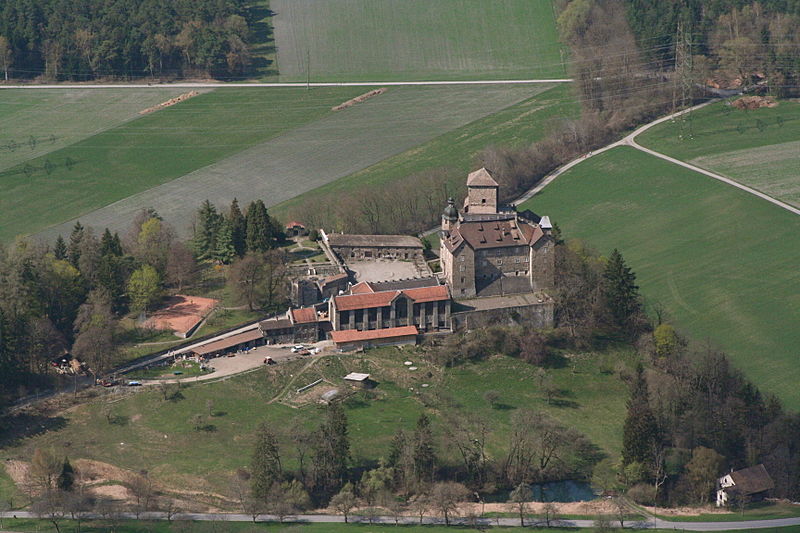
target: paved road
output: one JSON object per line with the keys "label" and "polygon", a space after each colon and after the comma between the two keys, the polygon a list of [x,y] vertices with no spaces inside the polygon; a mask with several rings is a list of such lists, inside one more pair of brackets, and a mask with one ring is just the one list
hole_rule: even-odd
{"label": "paved road", "polygon": [[549,174],[533,188],[514,201],[512,205],[518,205],[526,201],[538,193],[558,177],[568,170],[591,157],[620,146],[629,146],[653,156],[683,167],[720,181],[754,195],[800,216],[800,209],[772,197],[729,178],[645,147],[636,142],[636,137],[642,133],[657,125],[708,105],[715,101],[711,100],[693,107],[661,118],[642,126],[618,141],[584,155],[560,167]]}
{"label": "paved road", "polygon": [[[625,522],[624,528],[643,528],[678,529],[696,531],[740,530],[783,527],[800,525],[800,517],[783,519],[728,522],[673,522],[662,520],[643,522]],[[253,522],[252,515],[229,513],[180,513],[172,516],[172,520]],[[341,515],[295,515],[285,519],[284,522],[315,523],[343,523],[344,519]],[[594,527],[594,520],[560,520],[550,524],[551,527],[588,528]],[[492,519],[479,519],[478,523],[485,525],[520,526],[518,518],[494,518]],[[0,513],[4,518],[38,518],[35,513],[20,511]],[[166,514],[160,512],[140,513],[140,520],[167,520]],[[372,519],[375,524],[396,524],[393,516],[382,516]],[[419,517],[399,517],[399,524],[419,524]],[[443,520],[437,517],[424,517],[422,523],[427,524],[444,524]],[[258,515],[256,521],[277,521],[277,517],[270,515]],[[369,522],[365,518],[355,515],[348,518],[350,522]],[[468,524],[467,520],[462,518],[451,519],[452,524]],[[121,513],[121,518],[136,519],[134,513]],[[99,515],[90,514],[86,518],[100,519]],[[541,521],[535,525],[544,526]],[[526,522],[526,526],[534,524]]]}
{"label": "paved road", "polygon": [[529,84],[568,83],[574,81],[570,78],[552,79],[496,80],[463,80],[441,81],[405,81],[383,82],[379,81],[369,82],[313,82],[308,84],[300,82],[282,83],[212,83],[194,82],[176,83],[104,84],[59,84],[39,85],[29,84],[7,85],[0,85],[0,89],[108,89],[131,88],[219,88],[294,87],[346,87],[401,86],[435,86],[458,85],[512,85]]}

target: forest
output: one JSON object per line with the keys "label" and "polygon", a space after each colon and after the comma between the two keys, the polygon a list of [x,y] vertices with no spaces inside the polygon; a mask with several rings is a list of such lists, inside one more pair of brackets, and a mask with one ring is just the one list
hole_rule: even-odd
{"label": "forest", "polygon": [[251,59],[249,43],[251,32],[244,0],[177,0],[166,2],[153,0],[0,0],[0,67],[5,78],[83,81],[101,79],[125,79],[145,77],[181,77],[202,76],[241,78],[247,74]]}

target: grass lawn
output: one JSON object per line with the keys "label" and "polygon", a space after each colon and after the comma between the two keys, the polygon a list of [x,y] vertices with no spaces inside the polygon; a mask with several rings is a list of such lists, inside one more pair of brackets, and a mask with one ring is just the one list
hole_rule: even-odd
{"label": "grass lawn", "polygon": [[[344,110],[333,112],[329,108],[369,89],[364,87],[319,89],[228,89],[216,91],[210,95],[219,100],[208,105],[212,116],[200,115],[203,95],[162,112],[194,105],[196,109],[183,109],[188,117],[163,115],[157,123],[160,128],[176,134],[164,139],[163,132],[142,126],[143,118],[128,126],[140,125],[142,136],[135,135],[121,149],[119,137],[106,139],[110,146],[99,147],[92,157],[93,165],[78,165],[74,168],[113,177],[117,180],[146,171],[147,183],[133,187],[137,180],[127,179],[125,191],[114,188],[121,200],[108,207],[79,216],[82,223],[101,228],[125,229],[138,210],[145,206],[153,207],[184,236],[199,205],[207,198],[219,205],[227,205],[235,196],[244,202],[261,197],[268,207],[360,170],[480,118],[497,112],[545,90],[546,86],[391,87],[386,93]],[[74,221],[67,218],[62,225],[49,228],[44,234],[53,239],[57,233],[67,233]],[[89,193],[100,194],[97,181],[84,178]],[[143,154],[161,142],[165,149],[143,159]],[[119,155],[121,163],[111,163],[107,158]]]}
{"label": "grass lawn", "polygon": [[[175,366],[170,365],[147,369],[138,369],[129,373],[124,376],[125,380],[142,380],[179,379],[203,375],[207,373],[201,370],[199,364],[186,361],[184,364]],[[180,371],[180,375],[175,373]]]}
{"label": "grass lawn", "polygon": [[567,50],[558,43],[554,10],[551,0],[438,0],[434,2],[427,0],[329,0],[322,2],[311,0],[271,0],[279,69],[281,81],[305,81],[309,70],[312,81],[382,81],[405,80],[560,78],[566,76],[561,57]]}
{"label": "grass lawn", "polygon": [[718,521],[723,522],[747,520],[765,520],[774,519],[791,518],[800,516],[800,505],[796,505],[780,502],[760,502],[749,504],[743,513],[738,511],[727,513],[703,513],[698,515],[684,516],[667,516],[659,515],[659,518],[677,522],[700,521]]}
{"label": "grass lawn", "polygon": [[[358,392],[345,400],[354,460],[374,463],[387,454],[392,436],[400,428],[411,429],[427,404],[437,425],[444,410],[484,415],[492,428],[489,444],[491,453],[500,455],[509,427],[508,421],[514,410],[523,407],[543,410],[567,424],[573,425],[610,455],[619,452],[625,399],[625,386],[615,375],[603,373],[610,360],[629,359],[629,353],[584,354],[565,361],[575,361],[552,370],[554,380],[563,390],[560,401],[548,406],[533,376],[534,368],[520,361],[503,356],[442,372],[425,361],[422,349],[385,348],[368,351],[361,355],[337,355],[320,358],[305,358],[214,383],[196,383],[183,388],[179,399],[166,401],[154,390],[123,391],[130,395],[112,404],[114,424],[109,424],[102,411],[106,403],[104,397],[63,413],[65,427],[31,437],[2,450],[3,456],[29,460],[35,447],[50,446],[69,454],[70,459],[88,458],[136,471],[145,469],[166,488],[224,494],[230,491],[229,479],[235,469],[249,464],[254,432],[259,423],[266,420],[279,430],[300,425],[313,428],[324,414],[315,397],[332,386],[349,391],[340,378],[350,371],[369,372],[379,384],[373,391]],[[482,398],[486,390],[501,390],[500,402],[494,409]],[[196,431],[190,419],[196,414],[207,416],[208,430]],[[297,461],[287,445],[283,461],[287,468],[294,468]],[[321,378],[327,382],[299,394],[295,390]],[[402,362],[410,358],[418,369],[412,372]],[[440,455],[456,460],[451,452],[440,448]],[[207,400],[213,400],[213,416],[208,416]]]}
{"label": "grass lawn", "polygon": [[335,195],[354,192],[365,186],[378,186],[412,174],[444,168],[450,171],[451,180],[446,186],[454,193],[464,190],[464,180],[467,173],[475,168],[475,155],[488,146],[517,147],[537,141],[547,133],[549,127],[561,119],[579,114],[579,106],[571,99],[571,86],[558,85],[492,114],[478,119],[439,136],[425,143],[383,160],[356,172],[281,203],[272,209],[272,213],[285,220],[292,218],[292,212],[312,202],[317,204],[332,200]]}
{"label": "grass lawn", "polygon": [[[292,128],[332,113],[329,108],[364,91],[359,88],[323,88],[309,92],[303,89],[230,88],[202,94],[181,103],[104,131],[27,162],[34,169],[27,178],[21,165],[0,172],[0,242],[7,242],[19,234],[30,234],[56,223],[65,221],[183,175],[278,135]],[[131,221],[118,212],[120,226],[127,226]],[[55,165],[48,174],[45,168],[48,159]],[[68,158],[75,162],[71,169],[63,163]],[[57,115],[49,119],[55,124],[62,121]],[[18,114],[18,120],[25,120],[27,113]],[[106,90],[103,94],[115,94],[117,90]],[[192,208],[200,203],[192,198]]]}
{"label": "grass lawn", "polygon": [[800,258],[800,218],[747,193],[625,146],[603,153],[572,169],[520,208],[547,214],[563,229],[567,238],[582,238],[605,254],[618,247],[635,273],[648,306],[662,305],[670,320],[697,342],[707,339],[727,352],[733,361],[762,391],[777,394],[790,409],[800,409],[800,368],[797,364],[797,347],[800,343],[800,279],[796,273]]}
{"label": "grass lawn", "polygon": [[[188,91],[188,89],[166,87],[104,90],[92,89],[0,89],[0,114],[3,118],[3,126],[0,135],[0,171],[61,149],[76,142],[139,117],[138,112]],[[63,156],[54,154],[49,158],[52,164],[63,165]],[[15,178],[24,181],[24,176]]]}
{"label": "grass lawn", "polygon": [[692,123],[693,135],[691,139],[682,140],[678,138],[679,126],[668,121],[651,129],[637,138],[641,144],[704,168],[718,172],[781,200],[800,206],[800,114],[800,102],[781,101],[777,107],[746,111],[733,108],[721,102],[710,105],[694,113]]}

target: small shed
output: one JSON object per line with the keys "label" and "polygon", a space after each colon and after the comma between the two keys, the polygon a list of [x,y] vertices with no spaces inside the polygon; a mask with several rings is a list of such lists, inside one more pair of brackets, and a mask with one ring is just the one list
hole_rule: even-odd
{"label": "small shed", "polygon": [[364,373],[352,372],[342,378],[351,385],[356,387],[363,388],[371,388],[373,382],[370,379],[370,374]]}
{"label": "small shed", "polygon": [[309,233],[305,226],[301,222],[293,221],[288,223],[285,227],[285,231],[287,236],[304,236],[309,234]]}
{"label": "small shed", "polygon": [[766,470],[763,463],[755,466],[731,472],[719,479],[719,488],[717,491],[717,500],[716,502],[718,507],[726,505],[730,502],[731,498],[740,497],[745,497],[749,501],[759,501],[764,499],[769,491],[774,488],[774,482]]}

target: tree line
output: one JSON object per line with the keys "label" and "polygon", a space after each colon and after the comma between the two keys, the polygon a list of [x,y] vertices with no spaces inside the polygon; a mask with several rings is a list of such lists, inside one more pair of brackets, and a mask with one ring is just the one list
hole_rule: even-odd
{"label": "tree line", "polygon": [[246,2],[242,0],[180,0],[165,2],[154,0],[85,0],[77,3],[58,0],[1,0],[0,5],[0,63],[5,79],[42,77],[54,80],[83,80],[107,77],[116,78],[207,75],[217,77],[243,77],[251,62],[250,44],[251,34]]}
{"label": "tree line", "polygon": [[66,240],[60,235],[52,245],[19,239],[9,247],[0,247],[0,370],[4,378],[0,382],[0,401],[5,402],[26,394],[30,388],[48,385],[50,361],[67,352],[86,363],[94,374],[104,373],[114,364],[120,346],[127,338],[119,324],[124,316],[140,316],[156,308],[166,294],[180,292],[201,282],[215,266],[224,266],[233,293],[252,309],[272,309],[283,306],[286,300],[286,254],[278,248],[284,237],[279,224],[270,216],[261,200],[252,201],[243,214],[235,199],[224,216],[207,200],[198,210],[191,239],[185,242],[178,239],[173,228],[151,208],[138,212],[124,236],[106,230],[100,235],[77,221]]}
{"label": "tree line", "polygon": [[718,76],[728,80],[739,79],[746,85],[758,80],[761,75],[765,76],[771,93],[777,96],[789,96],[797,93],[800,80],[800,62],[796,53],[800,38],[800,3],[796,0],[759,0],[718,1],[684,0],[677,2],[660,2],[652,0],[626,0],[626,10],[629,23],[647,57],[659,66],[671,66],[674,61],[675,40],[679,23],[690,34],[697,73],[697,82]]}

